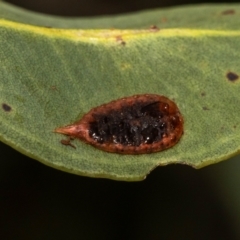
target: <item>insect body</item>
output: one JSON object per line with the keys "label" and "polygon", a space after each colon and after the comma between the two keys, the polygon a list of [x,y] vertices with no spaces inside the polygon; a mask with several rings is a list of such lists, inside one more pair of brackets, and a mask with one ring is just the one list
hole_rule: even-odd
{"label": "insect body", "polygon": [[90,144],[99,149],[110,152],[125,154],[140,154],[156,152],[164,150],[173,146],[179,141],[183,133],[183,118],[178,108],[174,102],[163,96],[152,94],[146,94],[142,95],[136,95],[119,99],[92,109],[78,121],[70,125],[55,129],[55,132],[64,134],[81,140],[88,144]]}

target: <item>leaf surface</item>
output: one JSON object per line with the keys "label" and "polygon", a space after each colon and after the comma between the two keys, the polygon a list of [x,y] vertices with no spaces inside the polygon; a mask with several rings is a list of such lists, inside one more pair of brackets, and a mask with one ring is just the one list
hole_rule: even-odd
{"label": "leaf surface", "polygon": [[[21,152],[48,165],[62,170],[81,175],[131,181],[141,180],[155,167],[172,163],[182,163],[198,168],[229,158],[240,152],[240,123],[239,119],[240,107],[240,63],[240,5],[208,5],[181,7],[162,10],[154,10],[118,16],[89,18],[63,18],[37,14],[0,2],[0,54],[1,58],[0,71],[0,140]],[[169,150],[153,154],[133,155],[121,155],[104,152],[77,140],[72,141],[76,149],[62,145],[60,141],[64,136],[53,133],[54,129],[74,122],[79,119],[92,108],[119,98],[144,93],[152,93],[166,96],[175,101],[184,117],[184,135],[178,144]],[[156,25],[160,30],[150,29],[150,25]]]}

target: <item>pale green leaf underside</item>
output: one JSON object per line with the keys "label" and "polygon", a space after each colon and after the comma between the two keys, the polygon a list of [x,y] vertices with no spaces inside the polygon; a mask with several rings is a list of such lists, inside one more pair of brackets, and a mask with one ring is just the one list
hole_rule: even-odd
{"label": "pale green leaf underside", "polygon": [[[35,14],[0,2],[0,54],[1,58],[0,71],[0,140],[29,156],[55,168],[82,175],[132,181],[143,179],[155,166],[173,163],[183,163],[199,168],[226,159],[240,151],[240,79],[233,82],[227,81],[226,74],[230,71],[240,75],[240,5],[215,5],[195,6],[142,12],[123,16],[79,19],[69,19]],[[156,93],[174,99],[184,116],[184,134],[178,145],[168,150],[154,154],[138,155],[122,155],[107,153],[96,149],[77,140],[72,141],[77,148],[63,146],[59,141],[65,137],[51,132],[57,127],[66,125],[75,121],[92,108],[118,98],[142,93]],[[161,30],[157,32],[149,31],[148,26],[156,24]],[[12,107],[12,111],[6,112],[2,107],[3,102]],[[120,35],[126,43],[125,47],[115,40]],[[234,14],[222,14],[222,12],[233,8]],[[113,30],[112,28],[124,28],[127,30]],[[97,30],[79,30],[88,28]]]}

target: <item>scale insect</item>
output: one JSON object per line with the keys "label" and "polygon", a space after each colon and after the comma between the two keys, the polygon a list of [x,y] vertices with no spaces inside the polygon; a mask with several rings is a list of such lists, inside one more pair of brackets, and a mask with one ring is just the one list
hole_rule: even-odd
{"label": "scale insect", "polygon": [[157,152],[173,147],[179,140],[183,133],[183,118],[176,104],[165,96],[153,94],[144,94],[142,95],[136,95],[119,99],[99,106],[92,109],[78,121],[72,124],[63,127],[55,128],[55,132],[67,135],[72,138],[77,138],[97,148],[107,152],[125,154],[141,154]]}

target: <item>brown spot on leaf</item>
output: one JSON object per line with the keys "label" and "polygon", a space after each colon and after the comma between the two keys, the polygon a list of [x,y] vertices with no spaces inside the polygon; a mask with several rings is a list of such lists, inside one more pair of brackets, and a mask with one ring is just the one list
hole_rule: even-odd
{"label": "brown spot on leaf", "polygon": [[124,45],[122,46],[126,45],[126,43],[121,36],[116,36],[116,41],[122,45]]}
{"label": "brown spot on leaf", "polygon": [[12,106],[10,106],[5,103],[3,103],[2,106],[3,110],[7,112],[10,112],[12,108],[10,107]]}
{"label": "brown spot on leaf", "polygon": [[230,15],[235,14],[235,10],[231,9],[229,9],[224,11],[223,10],[222,15]]}
{"label": "brown spot on leaf", "polygon": [[63,139],[60,141],[63,145],[70,146],[71,146],[71,147],[76,149],[76,146],[71,143],[72,138],[69,137],[68,139]]}
{"label": "brown spot on leaf", "polygon": [[[125,154],[139,154],[157,152],[164,150],[173,146],[179,141],[183,133],[183,118],[176,104],[165,96],[150,94],[145,94],[141,95],[136,95],[115,100],[92,109],[78,121],[69,125],[55,129],[55,132],[67,135],[71,137],[77,138],[99,149],[109,152]],[[69,145],[70,141],[63,140],[61,144]]]}
{"label": "brown spot on leaf", "polygon": [[204,110],[211,110],[209,108],[204,106],[203,109]]}
{"label": "brown spot on leaf", "polygon": [[167,18],[165,17],[164,16],[161,20],[162,24],[163,23],[167,22]]}
{"label": "brown spot on leaf", "polygon": [[234,82],[239,79],[239,77],[236,73],[232,72],[228,72],[226,75],[227,79],[232,82]]}
{"label": "brown spot on leaf", "polygon": [[159,31],[159,28],[155,25],[151,25],[150,27],[150,31],[155,32]]}
{"label": "brown spot on leaf", "polygon": [[207,93],[203,92],[201,94],[202,98],[204,96],[206,96],[206,94]]}
{"label": "brown spot on leaf", "polygon": [[54,85],[49,88],[53,91],[59,91],[58,88]]}

